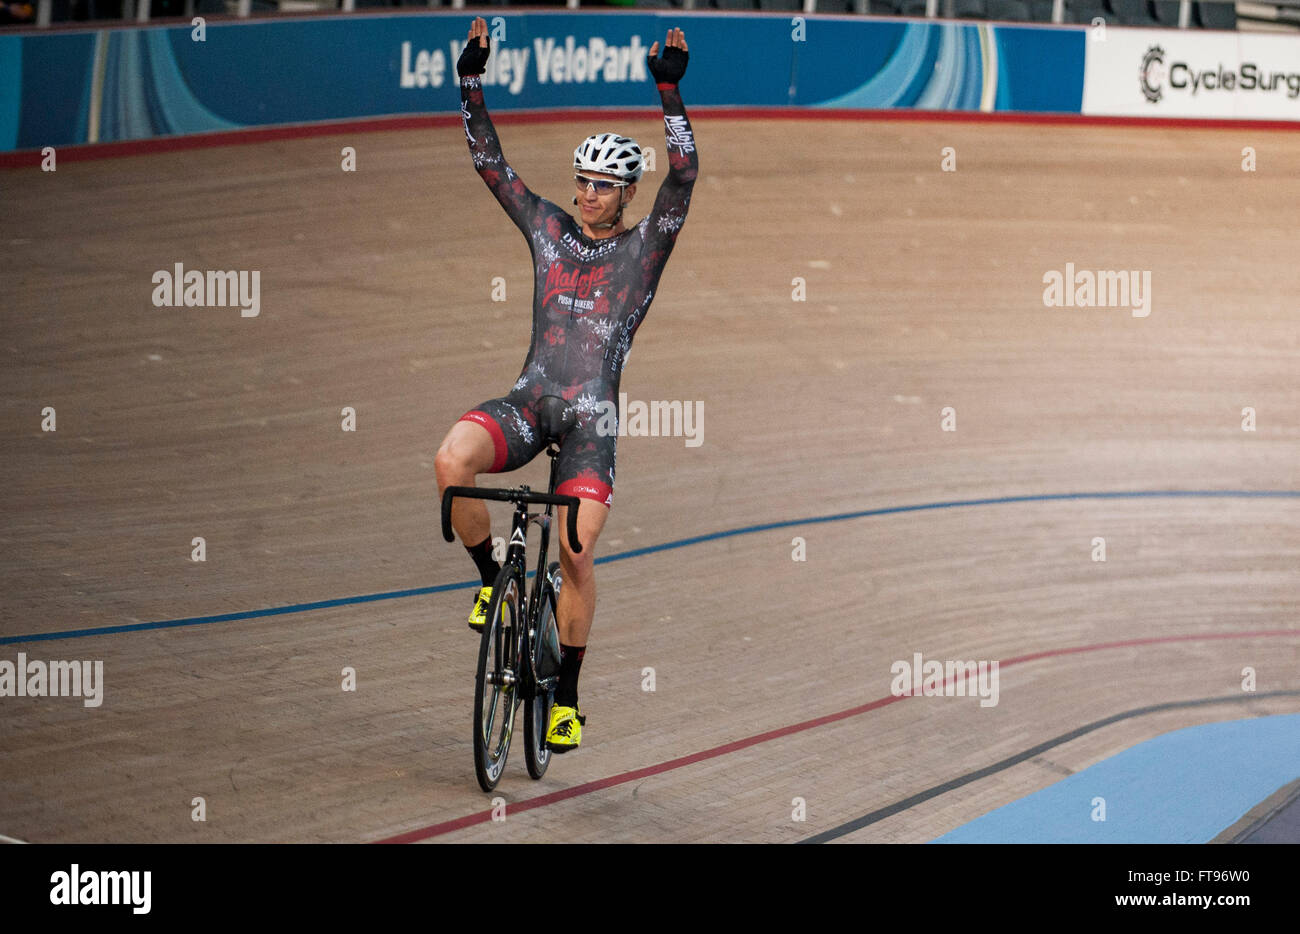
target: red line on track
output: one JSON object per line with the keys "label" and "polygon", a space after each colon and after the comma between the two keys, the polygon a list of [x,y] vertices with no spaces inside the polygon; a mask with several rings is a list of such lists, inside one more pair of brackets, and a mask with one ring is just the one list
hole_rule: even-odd
{"label": "red line on track", "polygon": [[[903,698],[890,696],[859,707],[770,731],[672,760],[532,798],[510,805],[510,811],[517,812],[529,810],[690,765],[788,735],[843,719],[898,701]],[[488,810],[375,842],[384,843],[411,843],[491,820],[492,811]]]}
{"label": "red line on track", "polygon": [[[891,695],[860,706],[773,730],[671,760],[531,798],[509,805],[512,813],[527,811],[712,759],[775,739],[812,729],[883,707],[915,695]],[[1216,633],[1145,638],[1050,650],[1019,656],[998,663],[1000,668],[1051,657],[1129,647],[1191,641],[1300,636],[1300,629],[1288,630],[1268,630],[1240,633]],[[492,810],[486,810],[373,842],[380,843],[414,843],[492,820]]]}
{"label": "red line on track", "polygon": [[[1067,126],[1098,126],[1259,131],[1264,130],[1300,130],[1300,121],[1097,116],[1076,114],[949,111],[926,111],[906,109],[873,110],[791,107],[691,107],[691,115],[708,119],[819,120],[854,120],[868,122],[927,122],[994,123]],[[55,146],[59,161],[71,162],[124,157],[324,136],[459,126],[461,117],[441,115],[403,115],[331,122],[250,128],[230,131],[89,144]],[[493,114],[496,124],[536,124],[601,119],[626,120],[651,118],[661,113],[657,107],[615,108],[568,109]],[[0,152],[0,168],[39,167],[42,158],[40,149]]]}

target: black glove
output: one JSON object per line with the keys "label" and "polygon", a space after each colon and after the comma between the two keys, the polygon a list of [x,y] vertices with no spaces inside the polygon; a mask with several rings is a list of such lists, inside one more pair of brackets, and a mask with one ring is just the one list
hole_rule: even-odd
{"label": "black glove", "polygon": [[468,41],[462,51],[457,64],[457,72],[460,77],[484,74],[490,51],[490,39],[484,35],[488,47],[481,48],[477,38]]}
{"label": "black glove", "polygon": [[647,65],[656,83],[666,83],[677,84],[684,75],[689,57],[689,53],[679,48],[671,46],[664,46],[658,59],[648,53],[647,58]]}

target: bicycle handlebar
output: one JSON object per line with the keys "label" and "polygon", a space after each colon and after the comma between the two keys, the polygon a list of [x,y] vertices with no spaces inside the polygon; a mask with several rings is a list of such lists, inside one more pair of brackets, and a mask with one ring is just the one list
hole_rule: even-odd
{"label": "bicycle handlebar", "polygon": [[527,503],[568,507],[566,524],[571,551],[576,554],[583,550],[578,539],[576,524],[579,501],[578,497],[534,492],[523,492],[511,489],[487,489],[453,486],[445,490],[441,506],[442,531],[446,542],[452,542],[456,539],[451,523],[451,512],[452,502],[455,497],[474,498],[523,504]]}

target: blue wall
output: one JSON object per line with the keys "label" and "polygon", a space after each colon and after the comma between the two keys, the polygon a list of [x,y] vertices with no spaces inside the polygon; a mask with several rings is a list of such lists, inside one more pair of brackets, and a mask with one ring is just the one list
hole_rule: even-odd
{"label": "blue wall", "polygon": [[[505,40],[494,42],[486,96],[492,111],[654,106],[658,101],[643,63],[649,47],[672,25],[682,25],[693,52],[682,90],[687,106],[772,106],[973,110],[1022,111],[1080,113],[1086,44],[1083,30],[869,19],[689,14],[556,12],[507,14],[489,18],[489,30],[504,26]],[[320,18],[208,24],[200,42],[192,26],[0,37],[0,78],[21,77],[0,83],[0,151],[260,126],[402,114],[459,113],[455,58],[472,18],[469,12]],[[96,71],[100,72],[98,120],[92,119]]]}

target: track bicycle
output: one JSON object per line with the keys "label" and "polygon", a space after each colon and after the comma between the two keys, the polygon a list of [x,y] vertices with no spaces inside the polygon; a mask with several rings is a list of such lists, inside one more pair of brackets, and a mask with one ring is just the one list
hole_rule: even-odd
{"label": "track bicycle", "polygon": [[[561,578],[559,562],[546,563],[553,507],[567,506],[567,536],[573,553],[582,552],[577,531],[578,497],[555,495],[558,442],[553,435],[547,439],[547,455],[551,458],[548,493],[532,492],[527,485],[504,489],[449,486],[444,492],[441,508],[443,537],[449,542],[456,540],[451,524],[451,505],[456,496],[515,503],[507,556],[495,581],[481,636],[475,682],[474,751],[476,777],[483,791],[492,791],[499,781],[508,756],[516,711],[524,705],[525,756],[528,773],[534,780],[543,777],[552,756],[546,745],[546,734],[560,667],[560,643],[555,617]],[[531,589],[525,594],[527,578],[527,530],[530,523],[538,524],[541,532],[537,563]],[[528,513],[529,504],[546,506],[543,513]]]}

